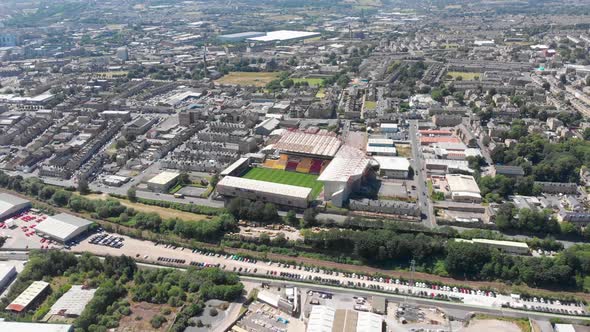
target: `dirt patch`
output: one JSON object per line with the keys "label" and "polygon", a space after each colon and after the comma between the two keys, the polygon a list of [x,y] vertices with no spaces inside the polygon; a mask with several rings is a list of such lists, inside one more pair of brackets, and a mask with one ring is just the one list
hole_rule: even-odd
{"label": "dirt patch", "polygon": [[470,322],[469,326],[462,329],[461,331],[465,331],[492,332],[496,332],[500,331],[505,332],[524,332],[516,323],[508,321],[503,320],[487,319],[482,320],[475,320]]}
{"label": "dirt patch", "polygon": [[[144,302],[131,302],[131,315],[123,317],[120,321],[117,331],[126,332],[159,331],[167,331],[172,324],[174,320],[178,310],[167,305],[152,304]],[[168,320],[158,329],[153,328],[150,322],[151,318],[160,313],[163,308],[170,308],[172,312],[168,315],[163,315]],[[139,316],[142,319],[138,319]]]}

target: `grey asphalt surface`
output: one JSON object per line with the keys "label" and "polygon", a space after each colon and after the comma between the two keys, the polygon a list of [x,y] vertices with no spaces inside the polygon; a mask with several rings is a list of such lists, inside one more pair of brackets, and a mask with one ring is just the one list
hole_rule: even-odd
{"label": "grey asphalt surface", "polygon": [[428,187],[426,183],[425,175],[422,169],[424,165],[423,162],[420,150],[420,146],[417,135],[418,131],[418,123],[416,119],[412,121],[410,121],[409,134],[412,147],[412,154],[413,158],[412,167],[417,174],[415,175],[418,195],[418,203],[421,210],[422,214],[425,219],[423,222],[426,227],[433,228],[436,226],[436,222],[432,202],[428,195]]}

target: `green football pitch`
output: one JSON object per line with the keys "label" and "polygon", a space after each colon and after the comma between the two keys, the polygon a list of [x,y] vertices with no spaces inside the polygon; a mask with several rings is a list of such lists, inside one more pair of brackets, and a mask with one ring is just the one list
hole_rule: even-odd
{"label": "green football pitch", "polygon": [[281,170],[262,168],[253,168],[244,175],[244,178],[276,183],[284,184],[303,187],[307,187],[312,189],[312,198],[316,198],[321,192],[323,187],[323,182],[317,181],[318,175],[306,174]]}

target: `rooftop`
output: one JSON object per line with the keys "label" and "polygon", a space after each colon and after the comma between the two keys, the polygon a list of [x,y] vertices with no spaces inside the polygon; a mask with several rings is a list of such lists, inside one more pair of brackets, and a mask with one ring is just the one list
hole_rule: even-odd
{"label": "rooftop", "polygon": [[234,187],[237,188],[264,193],[294,197],[306,199],[311,195],[312,189],[310,188],[262,181],[230,176],[225,176],[218,184],[218,186]]}
{"label": "rooftop", "polygon": [[279,30],[277,31],[268,32],[265,36],[263,36],[248,38],[248,40],[255,41],[260,41],[264,42],[269,41],[282,41],[294,39],[306,38],[320,36],[321,34],[317,32],[296,31],[288,30]]}
{"label": "rooftop", "polygon": [[462,192],[469,193],[480,194],[479,188],[473,176],[468,175],[454,174],[447,174],[445,177],[448,184],[451,192]]}
{"label": "rooftop", "polygon": [[325,169],[318,178],[319,181],[338,182],[347,182],[350,178],[362,176],[369,164],[370,159],[366,158],[361,150],[345,145],[340,150],[336,156]]}
{"label": "rooftop", "polygon": [[334,157],[342,143],[337,137],[331,135],[311,134],[300,132],[293,132],[289,131],[284,134],[274,146],[277,149],[282,151],[327,157]]}
{"label": "rooftop", "polygon": [[5,309],[20,312],[27,308],[48,286],[49,288],[49,283],[42,281],[35,281],[26,289],[13,301]]}
{"label": "rooftop", "polygon": [[93,297],[97,289],[85,289],[80,285],[73,285],[64,295],[60,297],[50,309],[49,313],[53,315],[72,315],[79,316],[83,311],[85,307],[90,301]]}
{"label": "rooftop", "polygon": [[66,324],[33,323],[23,322],[0,321],[0,331],[5,332],[69,332],[73,330],[72,325]]}
{"label": "rooftop", "polygon": [[52,235],[61,239],[65,239],[66,238],[77,230],[82,227],[87,227],[93,223],[89,221],[66,213],[62,213],[54,216],[50,216],[36,227],[36,230],[40,232]]}
{"label": "rooftop", "polygon": [[180,174],[175,172],[172,172],[164,171],[151,178],[148,182],[154,184],[159,184],[164,185],[172,181],[177,178]]}
{"label": "rooftop", "polygon": [[372,157],[379,163],[381,169],[388,170],[393,170],[408,171],[409,167],[410,167],[410,163],[407,158],[401,157],[391,157],[376,156]]}

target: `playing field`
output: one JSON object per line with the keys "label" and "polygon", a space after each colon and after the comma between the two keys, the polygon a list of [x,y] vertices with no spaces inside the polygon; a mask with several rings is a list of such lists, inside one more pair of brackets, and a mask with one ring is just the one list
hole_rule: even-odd
{"label": "playing field", "polygon": [[319,78],[293,78],[294,83],[297,83],[306,82],[311,86],[320,86],[323,84],[324,80],[325,79]]}
{"label": "playing field", "polygon": [[447,72],[447,75],[452,77],[454,79],[458,79],[456,78],[460,77],[464,80],[478,80],[481,74],[482,73],[466,72]]}
{"label": "playing field", "polygon": [[215,81],[217,84],[231,85],[254,86],[259,87],[263,87],[278,77],[279,72],[231,72]]}
{"label": "playing field", "polygon": [[276,183],[284,184],[303,187],[307,187],[312,189],[312,196],[313,198],[317,197],[322,190],[323,184],[317,180],[318,176],[316,175],[293,172],[264,168],[253,168],[244,175],[244,178]]}

